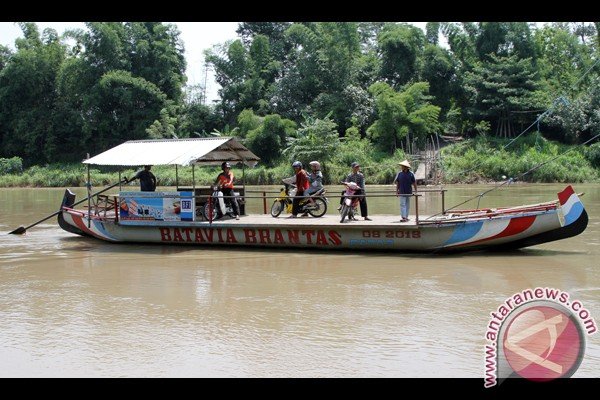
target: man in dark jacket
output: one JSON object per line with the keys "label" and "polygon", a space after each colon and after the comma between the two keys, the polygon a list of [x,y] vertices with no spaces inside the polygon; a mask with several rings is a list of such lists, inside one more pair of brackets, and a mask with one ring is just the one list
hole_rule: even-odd
{"label": "man in dark jacket", "polygon": [[[354,162],[350,165],[352,169],[350,174],[348,174],[345,181],[348,182],[353,182],[357,184],[361,189],[356,191],[354,195],[364,195],[360,198],[360,204],[361,216],[367,221],[372,221],[368,216],[367,201],[365,195],[366,195],[365,188],[365,178],[362,172],[359,172],[360,166],[358,162]],[[340,199],[340,205],[343,198],[344,190]],[[338,210],[342,207],[340,206]]]}
{"label": "man in dark jacket", "polygon": [[415,192],[417,192],[417,188],[415,176],[410,170],[411,167],[407,159],[405,160],[400,162],[401,170],[396,176],[393,183],[396,185],[396,192],[400,199],[400,204],[401,222],[405,222],[409,221],[408,215],[409,215],[410,198],[413,193],[413,187]]}
{"label": "man in dark jacket", "polygon": [[157,182],[156,178],[150,170],[152,165],[146,165],[143,170],[138,171],[131,179],[127,180],[127,183],[134,180],[139,179],[140,181],[140,191],[155,191]]}

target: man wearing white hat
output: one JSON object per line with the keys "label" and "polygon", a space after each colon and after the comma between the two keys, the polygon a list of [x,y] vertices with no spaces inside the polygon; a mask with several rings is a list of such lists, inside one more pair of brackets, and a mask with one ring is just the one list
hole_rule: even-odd
{"label": "man wearing white hat", "polygon": [[400,199],[400,206],[401,222],[405,222],[409,221],[408,217],[409,211],[409,201],[414,189],[414,192],[417,192],[416,180],[413,173],[410,170],[411,167],[407,159],[401,162],[400,161],[401,171],[396,176],[393,183],[396,184],[396,192]]}

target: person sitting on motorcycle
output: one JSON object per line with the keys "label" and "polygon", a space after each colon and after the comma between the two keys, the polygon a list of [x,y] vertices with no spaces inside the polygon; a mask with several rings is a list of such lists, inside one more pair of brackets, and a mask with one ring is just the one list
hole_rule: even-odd
{"label": "person sitting on motorcycle", "polygon": [[303,168],[303,164],[299,161],[294,161],[292,165],[294,169],[295,173],[295,182],[297,189],[297,191],[292,204],[292,215],[288,218],[296,218],[298,213],[300,202],[304,196],[305,192],[309,187],[309,183],[308,176],[307,172]]}
{"label": "person sitting on motorcycle", "polygon": [[236,220],[239,220],[239,216],[240,212],[239,207],[236,198],[227,196],[235,196],[233,191],[234,187],[233,183],[234,181],[234,176],[231,170],[231,166],[229,162],[223,162],[221,165],[223,172],[220,173],[214,183],[222,190],[225,201],[230,203],[235,215]]}
{"label": "person sitting on motorcycle", "polygon": [[316,204],[311,196],[322,189],[323,189],[323,175],[320,169],[321,169],[320,163],[317,161],[311,161],[309,164],[311,168],[311,172],[308,174],[309,186],[305,194],[312,205]]}
{"label": "person sitting on motorcycle", "polygon": [[[371,221],[371,218],[368,217],[367,204],[365,194],[366,194],[365,187],[365,178],[363,174],[359,170],[361,165],[357,162],[354,162],[351,164],[352,172],[348,174],[345,180],[347,182],[354,182],[361,188],[354,194],[358,196],[361,195],[360,205],[361,215],[367,221]],[[342,202],[344,197],[344,191],[342,191],[342,195],[340,199],[340,206],[337,210],[341,210],[342,206]]]}

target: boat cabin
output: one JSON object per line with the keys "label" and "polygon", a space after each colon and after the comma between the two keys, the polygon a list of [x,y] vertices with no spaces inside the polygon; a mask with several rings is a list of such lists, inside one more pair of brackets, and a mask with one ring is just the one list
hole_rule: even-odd
{"label": "boat cabin", "polygon": [[[240,214],[245,214],[245,190],[244,183],[245,166],[254,167],[260,159],[234,137],[213,137],[209,138],[142,140],[128,141],[82,162],[88,165],[88,182],[90,165],[133,167],[148,165],[174,165],[176,172],[176,190],[167,192],[162,191],[154,192],[125,190],[120,186],[118,195],[114,196],[99,195],[94,200],[94,205],[89,204],[88,209],[98,215],[103,212],[105,218],[108,211],[114,210],[114,218],[125,224],[130,223],[134,224],[153,223],[159,221],[195,221],[205,219],[205,206],[213,193],[212,186],[196,186],[194,170],[196,166],[219,166],[226,161],[233,165],[241,163],[242,169],[241,185],[234,188],[234,193],[239,198]],[[178,168],[192,166],[192,185],[180,185],[179,180]]]}

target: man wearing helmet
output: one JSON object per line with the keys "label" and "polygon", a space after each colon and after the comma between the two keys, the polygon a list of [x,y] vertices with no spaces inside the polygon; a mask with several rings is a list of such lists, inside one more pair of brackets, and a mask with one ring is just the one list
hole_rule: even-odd
{"label": "man wearing helmet", "polygon": [[298,213],[299,204],[306,191],[309,187],[309,183],[308,176],[307,172],[303,168],[301,161],[294,161],[292,165],[295,172],[295,182],[297,189],[296,195],[293,200],[292,209],[292,214],[289,218],[296,218]]}
{"label": "man wearing helmet", "polygon": [[240,213],[239,206],[235,197],[228,197],[230,196],[234,196],[234,186],[233,184],[234,180],[234,176],[231,170],[231,166],[229,162],[223,162],[221,165],[223,171],[218,176],[215,182],[216,185],[221,188],[226,201],[230,203],[233,209],[236,219],[239,220],[239,215]]}
{"label": "man wearing helmet", "polygon": [[317,161],[311,161],[309,164],[311,168],[311,172],[308,175],[309,187],[305,193],[312,205],[316,204],[311,196],[312,194],[317,192],[323,188],[323,175],[320,169],[321,169],[320,163]]}

